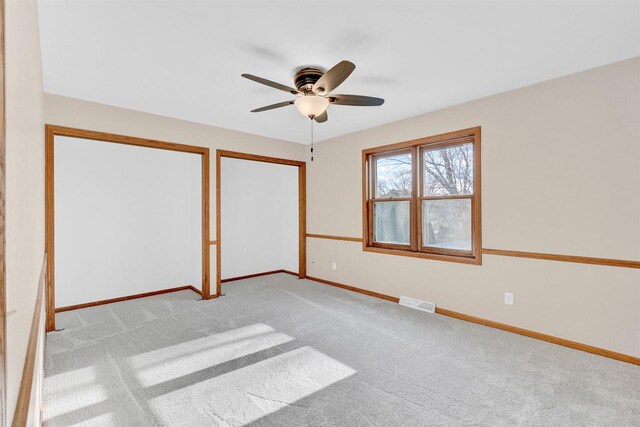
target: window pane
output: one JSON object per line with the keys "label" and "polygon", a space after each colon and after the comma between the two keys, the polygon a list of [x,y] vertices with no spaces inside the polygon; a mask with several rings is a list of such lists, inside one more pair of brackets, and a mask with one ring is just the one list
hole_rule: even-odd
{"label": "window pane", "polygon": [[400,201],[398,202],[375,202],[373,210],[374,234],[374,241],[381,243],[388,243],[408,245],[410,242],[410,201]]}
{"label": "window pane", "polygon": [[375,190],[377,198],[411,197],[412,186],[411,157],[411,153],[405,153],[390,156],[375,158],[376,180]]}
{"label": "window pane", "polygon": [[422,206],[422,220],[423,234],[422,241],[424,246],[462,250],[472,250],[471,215],[471,199],[445,199],[443,200],[424,200]]}
{"label": "window pane", "polygon": [[464,194],[473,194],[473,144],[470,143],[441,149],[426,150],[423,152],[424,170],[424,186],[423,195],[428,196],[459,195]]}

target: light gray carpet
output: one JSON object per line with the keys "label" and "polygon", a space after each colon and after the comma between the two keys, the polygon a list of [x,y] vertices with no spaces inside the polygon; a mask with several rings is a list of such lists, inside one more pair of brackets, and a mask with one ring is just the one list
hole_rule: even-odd
{"label": "light gray carpet", "polygon": [[640,367],[454,319],[413,310],[388,302],[279,273],[224,285],[225,297],[202,302],[194,292],[185,291],[57,314],[57,326],[65,330],[49,334],[46,341],[45,426],[87,425],[96,426],[328,425],[355,426],[481,425],[486,426],[534,425],[539,426],[640,426]]}

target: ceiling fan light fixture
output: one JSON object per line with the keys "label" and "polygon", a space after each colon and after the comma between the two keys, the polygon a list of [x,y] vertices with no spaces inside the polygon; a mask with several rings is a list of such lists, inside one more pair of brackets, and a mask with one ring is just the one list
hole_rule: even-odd
{"label": "ceiling fan light fixture", "polygon": [[346,80],[354,70],[355,66],[352,62],[344,60],[326,71],[317,67],[308,67],[301,68],[295,73],[294,80],[295,88],[250,74],[242,74],[243,77],[263,85],[299,96],[297,99],[277,103],[251,110],[252,114],[294,105],[302,115],[319,123],[325,123],[329,119],[326,111],[329,104],[345,106],[381,106],[385,99],[358,95],[336,95],[331,93]]}
{"label": "ceiling fan light fixture", "polygon": [[312,95],[308,95],[297,98],[294,102],[294,104],[300,113],[305,116],[310,118],[317,117],[324,113],[327,108],[329,104],[329,100],[324,97]]}

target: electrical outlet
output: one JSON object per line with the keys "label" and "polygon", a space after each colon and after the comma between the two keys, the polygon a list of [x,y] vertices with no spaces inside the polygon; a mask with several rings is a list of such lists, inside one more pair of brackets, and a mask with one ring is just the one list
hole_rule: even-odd
{"label": "electrical outlet", "polygon": [[333,262],[332,263],[332,270],[337,270],[337,265],[335,261]]}
{"label": "electrical outlet", "polygon": [[514,294],[509,292],[505,292],[504,297],[504,303],[508,305],[513,305],[514,303]]}

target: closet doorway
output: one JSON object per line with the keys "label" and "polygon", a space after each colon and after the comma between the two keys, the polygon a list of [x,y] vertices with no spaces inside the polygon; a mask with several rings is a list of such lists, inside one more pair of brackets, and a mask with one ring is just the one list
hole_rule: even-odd
{"label": "closet doorway", "polygon": [[47,271],[46,302],[46,331],[55,330],[55,313],[190,288],[206,299],[210,298],[209,259],[209,148],[185,145],[65,127],[47,125],[45,147],[45,191]]}
{"label": "closet doorway", "polygon": [[217,229],[217,295],[221,295],[223,282],[241,279],[279,272],[294,274],[301,279],[306,277],[306,162],[221,150],[217,150],[216,163]]}

